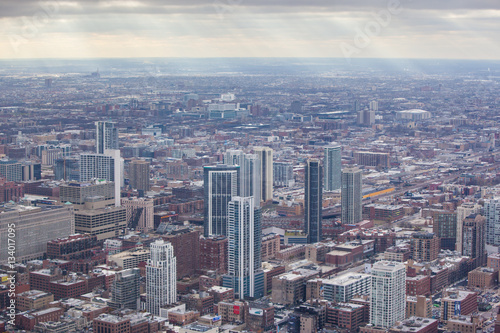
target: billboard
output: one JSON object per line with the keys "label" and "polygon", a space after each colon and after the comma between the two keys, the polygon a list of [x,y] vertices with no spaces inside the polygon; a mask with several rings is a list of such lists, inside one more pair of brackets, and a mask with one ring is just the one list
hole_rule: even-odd
{"label": "billboard", "polygon": [[263,316],[263,310],[261,309],[255,308],[251,308],[250,307],[249,312],[250,315]]}

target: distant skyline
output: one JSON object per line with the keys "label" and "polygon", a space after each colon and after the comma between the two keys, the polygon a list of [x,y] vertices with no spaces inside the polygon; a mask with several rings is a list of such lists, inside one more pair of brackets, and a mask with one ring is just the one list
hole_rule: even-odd
{"label": "distant skyline", "polygon": [[24,0],[20,1],[2,0],[0,4],[0,59],[39,58],[121,58],[144,57],[286,57],[392,58],[491,59],[500,59],[500,0],[449,0],[441,1],[419,0],[319,0],[315,1],[297,0],[165,0],[106,1],[102,0]]}

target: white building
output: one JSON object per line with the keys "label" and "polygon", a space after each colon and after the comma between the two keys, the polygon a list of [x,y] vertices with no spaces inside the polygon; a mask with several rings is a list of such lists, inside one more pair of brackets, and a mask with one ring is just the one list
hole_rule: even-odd
{"label": "white building", "polygon": [[341,220],[343,224],[354,224],[362,220],[362,171],[358,168],[347,168],[341,172],[342,181],[341,182]]}
{"label": "white building", "polygon": [[406,273],[404,263],[385,261],[379,261],[373,265],[371,272],[372,278],[371,286],[370,323],[377,327],[382,327],[387,328],[391,327],[398,321],[405,319],[406,291]]}
{"label": "white building", "polygon": [[260,169],[261,191],[261,196],[260,200],[265,202],[273,199],[273,149],[266,147],[255,147],[254,151],[257,155],[260,162]]}
{"label": "white building", "polygon": [[239,299],[252,298],[259,298],[263,296],[264,288],[264,276],[261,266],[261,248],[262,235],[260,219],[260,209],[255,208],[253,197],[243,197],[235,196],[228,206],[228,274],[223,276],[223,286],[229,288],[233,288],[235,297]]}
{"label": "white building", "polygon": [[347,302],[357,295],[370,295],[371,289],[371,283],[372,277],[368,274],[350,272],[328,280],[323,280],[324,296],[325,299],[332,302]]}
{"label": "white building", "polygon": [[158,316],[160,313],[160,308],[165,305],[172,304],[176,302],[177,295],[176,290],[176,259],[173,248],[170,242],[166,242],[163,240],[158,240],[150,245],[150,258],[147,263],[146,268],[146,311]]}
{"label": "white building", "polygon": [[337,190],[341,188],[341,146],[337,144],[333,144],[324,148],[324,191],[333,191]]}
{"label": "white building", "polygon": [[118,128],[115,127],[115,123],[111,122],[101,121],[95,122],[96,128],[96,153],[100,154],[104,154],[106,149],[119,149],[118,136]]}
{"label": "white building", "polygon": [[87,182],[93,179],[103,179],[115,182],[115,206],[119,207],[121,204],[120,200],[121,196],[120,190],[123,185],[124,180],[123,177],[123,160],[120,156],[120,150],[106,149],[104,154],[80,154],[80,182]]}
{"label": "white building", "polygon": [[273,162],[273,182],[275,186],[286,187],[293,187],[295,184],[295,180],[293,171],[293,167],[292,163],[286,162]]}
{"label": "white building", "polygon": [[254,202],[256,207],[260,207],[261,186],[260,179],[260,163],[256,154],[246,154],[240,150],[228,150],[224,156],[224,164],[229,165],[240,165],[240,196],[247,197],[251,196],[254,197]]}
{"label": "white building", "polygon": [[500,246],[500,197],[496,197],[492,199],[485,200],[484,207],[484,214],[486,218],[486,243],[490,245],[496,246]]}

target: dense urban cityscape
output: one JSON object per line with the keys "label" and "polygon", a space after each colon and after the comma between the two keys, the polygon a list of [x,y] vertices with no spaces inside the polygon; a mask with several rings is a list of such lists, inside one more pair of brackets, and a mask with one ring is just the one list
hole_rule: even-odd
{"label": "dense urban cityscape", "polygon": [[500,63],[494,61],[414,60],[338,59],[142,59],[0,61],[0,332],[190,333],[269,332],[311,333],[358,332],[375,333],[500,332],[499,295],[500,241]]}

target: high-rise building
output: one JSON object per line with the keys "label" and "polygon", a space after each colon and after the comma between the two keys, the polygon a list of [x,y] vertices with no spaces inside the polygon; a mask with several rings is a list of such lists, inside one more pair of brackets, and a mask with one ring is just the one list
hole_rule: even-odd
{"label": "high-rise building", "polygon": [[440,240],[440,249],[455,250],[456,237],[457,227],[457,214],[453,211],[439,210],[431,210],[430,213],[433,219],[433,231]]}
{"label": "high-rise building", "polygon": [[115,204],[115,194],[114,190],[115,186],[113,182],[94,180],[87,182],[71,182],[59,185],[59,200],[64,203],[69,202],[73,204],[75,209],[84,209],[87,201],[95,201],[99,200],[103,206],[111,206]]}
{"label": "high-rise building", "polygon": [[486,243],[490,245],[500,246],[500,197],[497,198],[485,200],[484,207],[484,212],[486,219]]}
{"label": "high-rise building", "polygon": [[129,175],[130,185],[133,189],[137,189],[139,191],[146,192],[150,190],[150,164],[148,161],[138,160],[134,160],[129,163]]}
{"label": "high-rise building", "polygon": [[120,150],[106,150],[104,154],[80,154],[80,181],[85,182],[91,181],[93,179],[103,179],[115,182],[115,204],[118,208],[120,204],[121,193],[120,191],[123,184],[123,160],[120,156]]}
{"label": "high-rise building", "polygon": [[374,101],[376,100],[372,101],[369,104],[369,109],[373,111],[378,111],[378,101]]}
{"label": "high-rise building", "polygon": [[328,280],[323,280],[324,298],[331,302],[348,302],[356,296],[369,295],[371,291],[371,276],[367,274],[349,272]]}
{"label": "high-rise building", "polygon": [[255,147],[254,151],[257,155],[260,162],[260,169],[261,191],[261,200],[265,202],[273,199],[273,149],[266,147]]}
{"label": "high-rise building", "polygon": [[160,309],[162,306],[175,303],[177,298],[176,281],[176,259],[172,245],[164,240],[158,240],[150,245],[150,258],[147,263],[146,268],[146,311],[147,311],[157,316],[160,315]]}
{"label": "high-rise building", "polygon": [[78,181],[80,180],[80,175],[79,160],[75,158],[74,159],[68,158],[64,158],[55,160],[54,170],[55,180]]}
{"label": "high-rise building", "polygon": [[273,162],[273,182],[274,186],[287,187],[293,187],[295,184],[295,182],[292,163],[286,162]]}
{"label": "high-rise building", "polygon": [[99,121],[95,123],[96,127],[96,153],[100,154],[104,154],[106,149],[119,149],[118,136],[118,129],[113,122]]}
{"label": "high-rise building", "polygon": [[107,208],[91,209],[85,209],[76,211],[74,216],[75,230],[80,233],[87,233],[92,235],[96,235],[99,241],[109,238],[118,237],[127,226],[126,213],[126,209],[121,207],[105,207]]}
{"label": "high-rise building", "polygon": [[476,214],[472,214],[465,218],[463,222],[463,232],[462,251],[462,255],[478,260],[477,264],[480,266],[485,265],[487,257],[485,247],[485,223],[486,219],[482,215]]}
{"label": "high-rise building", "polygon": [[111,289],[111,302],[108,303],[111,308],[116,309],[130,309],[135,310],[139,309],[140,285],[140,268],[133,268],[120,271],[115,274]]}
{"label": "high-rise building", "polygon": [[239,150],[228,150],[224,156],[224,164],[233,166],[237,165],[240,166],[240,195],[245,197],[252,196],[254,197],[256,207],[260,207],[260,202],[261,192],[260,188],[261,184],[260,179],[260,162],[256,154],[246,154]]}
{"label": "high-rise building", "polygon": [[422,232],[412,234],[411,245],[412,255],[414,260],[428,262],[435,260],[438,256],[440,249],[440,240],[435,234],[431,233]]}
{"label": "high-rise building", "polygon": [[259,298],[263,296],[264,288],[264,274],[261,268],[261,245],[262,237],[260,209],[254,207],[253,197],[242,197],[236,196],[228,205],[228,274],[223,276],[223,286],[234,289],[235,297],[239,299],[252,298]]}
{"label": "high-rise building", "polygon": [[240,166],[216,165],[218,166],[208,166],[204,167],[204,237],[215,235],[227,235],[227,210],[228,204],[234,196],[238,196],[240,192],[239,188]]}
{"label": "high-rise building", "polygon": [[21,163],[16,161],[17,160],[1,160],[0,163],[0,176],[1,176],[5,177],[7,181],[22,181],[22,165]]}
{"label": "high-rise building", "polygon": [[461,206],[457,207],[456,216],[457,214],[457,219],[456,240],[457,238],[456,245],[456,249],[461,255],[462,251],[463,233],[462,234],[463,226],[463,222],[467,216],[475,213],[479,213],[482,207],[476,203],[468,202],[464,202]]}
{"label": "high-rise building", "polygon": [[359,168],[353,167],[355,168],[347,168],[342,171],[341,190],[341,220],[343,224],[354,224],[362,220],[362,172]]}
{"label": "high-rise building", "polygon": [[43,258],[47,250],[47,242],[57,238],[63,238],[67,237],[75,232],[75,219],[72,205],[34,207],[11,204],[7,204],[0,208],[0,264],[7,263],[9,255],[9,245],[13,245],[8,236],[13,234],[8,231],[15,225],[15,246],[16,258],[19,262],[32,259]]}
{"label": "high-rise building", "polygon": [[321,241],[322,233],[322,169],[319,160],[314,159],[308,160],[305,169],[305,211],[304,230],[308,237],[308,243],[315,243]]}
{"label": "high-rise building", "polygon": [[399,262],[379,261],[373,265],[371,270],[372,280],[371,284],[370,313],[370,323],[377,327],[390,328],[398,321],[405,319],[406,287],[405,281],[406,277],[405,265]]}
{"label": "high-rise building", "polygon": [[324,148],[324,191],[333,191],[341,188],[341,145],[333,144]]}
{"label": "high-rise building", "polygon": [[162,236],[163,239],[171,243],[173,248],[177,263],[177,278],[181,279],[187,276],[194,276],[200,267],[200,231],[189,227],[182,226],[174,229],[170,229],[168,233]]}
{"label": "high-rise building", "polygon": [[353,153],[354,159],[356,164],[366,166],[378,167],[389,168],[390,166],[390,155],[387,153],[377,152],[373,152],[359,151]]}
{"label": "high-rise building", "polygon": [[39,163],[34,163],[30,161],[27,161],[22,163],[21,167],[22,171],[22,180],[25,181],[37,180],[41,179],[41,164]]}

